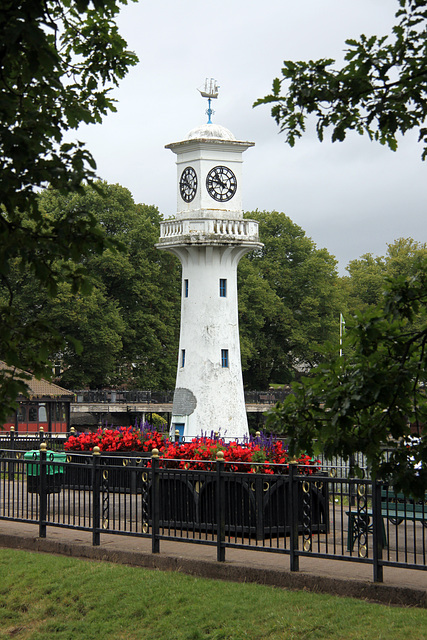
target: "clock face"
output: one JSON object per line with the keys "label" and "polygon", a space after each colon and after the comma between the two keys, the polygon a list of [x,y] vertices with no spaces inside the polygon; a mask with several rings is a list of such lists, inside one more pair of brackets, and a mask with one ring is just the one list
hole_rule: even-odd
{"label": "clock face", "polygon": [[206,179],[206,185],[209,195],[215,200],[221,202],[227,202],[235,195],[237,188],[237,180],[233,172],[228,168],[224,166],[217,166],[212,169],[209,172]]}
{"label": "clock face", "polygon": [[181,196],[184,201],[188,203],[192,201],[196,195],[197,187],[197,176],[195,170],[191,167],[186,167],[183,171],[179,182],[180,192]]}

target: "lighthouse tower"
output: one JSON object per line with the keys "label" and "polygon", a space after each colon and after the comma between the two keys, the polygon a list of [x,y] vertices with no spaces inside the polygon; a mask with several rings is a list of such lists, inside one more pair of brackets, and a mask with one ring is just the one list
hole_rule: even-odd
{"label": "lighthouse tower", "polygon": [[177,374],[172,413],[171,435],[177,430],[185,439],[215,432],[226,438],[242,438],[248,435],[248,430],[242,378],[238,322],[237,267],[242,255],[263,246],[258,240],[258,222],[242,218],[242,153],[255,143],[238,141],[228,129],[211,122],[211,99],[217,96],[217,85],[211,81],[201,93],[209,99],[208,123],[191,130],[184,140],[166,145],[177,157],[177,216],[161,223],[160,236],[157,248],[177,255],[182,265],[181,322]]}

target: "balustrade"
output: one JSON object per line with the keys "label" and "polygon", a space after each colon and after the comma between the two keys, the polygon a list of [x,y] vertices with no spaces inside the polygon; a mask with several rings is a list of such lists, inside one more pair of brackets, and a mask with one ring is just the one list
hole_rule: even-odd
{"label": "balustrade", "polygon": [[258,240],[258,222],[250,220],[220,219],[186,219],[184,220],[172,220],[162,222],[160,226],[160,240],[179,238],[180,236],[205,235],[210,237],[215,236],[239,239]]}

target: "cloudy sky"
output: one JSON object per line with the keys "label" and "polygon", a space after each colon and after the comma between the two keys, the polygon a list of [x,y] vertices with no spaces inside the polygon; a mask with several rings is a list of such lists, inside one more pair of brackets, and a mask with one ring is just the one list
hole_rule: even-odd
{"label": "cloudy sky", "polygon": [[175,155],[164,148],[166,144],[184,139],[191,129],[206,121],[206,102],[197,91],[207,77],[214,77],[220,85],[219,99],[214,102],[214,121],[230,129],[239,140],[256,142],[244,155],[243,205],[245,210],[282,210],[311,237],[318,247],[326,247],[337,259],[340,274],[344,274],[347,263],[365,253],[384,256],[388,244],[400,237],[409,237],[422,242],[427,241],[427,163],[421,161],[421,148],[413,134],[402,140],[396,154],[355,134],[342,143],[318,142],[312,130],[292,149],[285,144],[267,106],[251,107],[256,99],[270,92],[273,78],[279,76],[283,59],[304,60],[326,57],[342,60],[345,38],[389,33],[397,5],[396,0],[257,0],[155,0],[141,0],[124,7],[118,20],[121,32],[140,60],[115,92],[118,110],[100,125],[79,129],[78,138],[85,141],[95,157],[100,178],[129,188],[136,202],[156,205],[166,218],[176,213],[176,176]]}

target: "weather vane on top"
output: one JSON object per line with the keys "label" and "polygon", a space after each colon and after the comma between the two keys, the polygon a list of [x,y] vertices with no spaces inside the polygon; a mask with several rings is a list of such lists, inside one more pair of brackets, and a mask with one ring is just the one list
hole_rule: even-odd
{"label": "weather vane on top", "polygon": [[211,117],[215,112],[211,107],[211,100],[218,98],[218,92],[219,86],[217,83],[217,81],[212,78],[206,78],[204,88],[202,89],[198,89],[202,97],[208,98],[208,109],[205,111],[208,116],[208,124],[212,124]]}

